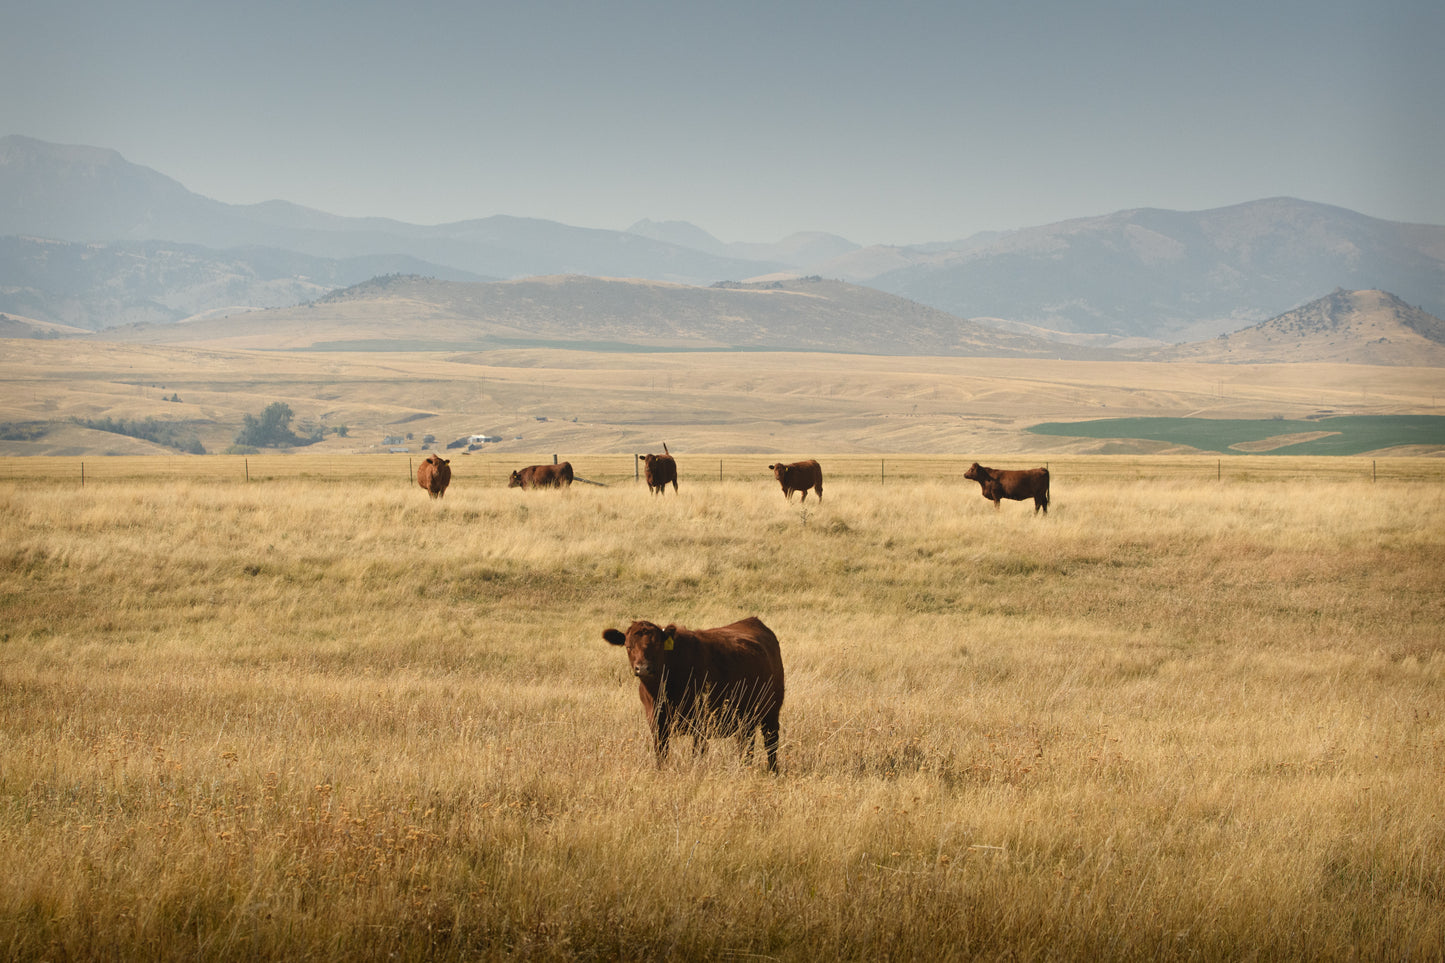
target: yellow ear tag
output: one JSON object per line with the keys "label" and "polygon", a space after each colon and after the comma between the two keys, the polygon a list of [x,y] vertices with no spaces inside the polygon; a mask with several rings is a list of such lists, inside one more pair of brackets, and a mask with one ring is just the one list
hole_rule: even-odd
{"label": "yellow ear tag", "polygon": [[673,635],[669,635],[665,637],[664,644],[664,651],[671,651],[674,649],[675,639]]}

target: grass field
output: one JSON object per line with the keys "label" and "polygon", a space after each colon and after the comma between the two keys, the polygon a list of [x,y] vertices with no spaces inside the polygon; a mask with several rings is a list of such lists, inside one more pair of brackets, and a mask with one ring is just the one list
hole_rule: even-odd
{"label": "grass field", "polygon": [[[1015,502],[995,512],[953,460],[826,456],[824,502],[788,503],[750,459],[726,454],[685,460],[680,494],[650,497],[623,455],[573,459],[581,474],[609,484],[530,493],[503,488],[503,459],[462,460],[447,498],[433,502],[405,476],[404,456],[250,459],[250,483],[224,458],[101,459],[81,488],[76,459],[16,459],[36,471],[0,476],[0,955],[14,960],[315,958],[332,960],[563,959],[1441,959],[1445,952],[1445,592],[1445,464],[1436,459],[1072,458],[1051,461],[1054,501],[1046,518]],[[625,658],[599,636],[638,617],[706,627],[757,614],[781,637],[788,676],[780,776],[743,766],[726,740],[699,759],[684,740],[658,771]]]}
{"label": "grass field", "polygon": [[[415,453],[429,434],[441,445],[478,432],[505,439],[487,450],[500,453],[630,453],[652,451],[741,453],[772,452],[771,461],[828,453],[1032,452],[1041,457],[1063,454],[1185,454],[1170,441],[1049,437],[1026,431],[1036,423],[1128,418],[1307,420],[1325,413],[1374,416],[1439,415],[1445,386],[1442,369],[1306,363],[1241,365],[1086,362],[1038,359],[887,357],[786,352],[658,353],[627,354],[532,348],[469,352],[343,352],[227,350],[212,347],[0,340],[0,456],[172,455],[161,444],[83,427],[83,423],[157,421],[215,454],[231,446],[245,419],[280,401],[294,411],[296,425],[349,429],[306,451],[344,455],[388,451],[397,437]],[[1440,453],[1442,444],[1388,452],[1390,438],[1355,453],[1422,455]]]}
{"label": "grass field", "polygon": [[1234,453],[1239,452],[1288,454],[1299,456],[1355,456],[1371,451],[1408,446],[1434,447],[1445,446],[1445,417],[1433,415],[1393,415],[1385,416],[1331,416],[1311,420],[1167,418],[1102,419],[1082,422],[1038,424],[1027,429],[1033,434],[1102,439],[1137,439],[1166,442],[1208,452]]}

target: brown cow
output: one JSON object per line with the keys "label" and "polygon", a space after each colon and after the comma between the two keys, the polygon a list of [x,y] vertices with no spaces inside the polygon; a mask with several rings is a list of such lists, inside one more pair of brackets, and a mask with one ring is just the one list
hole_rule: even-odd
{"label": "brown cow", "polygon": [[524,489],[541,488],[560,488],[570,486],[574,478],[571,462],[563,462],[557,465],[535,465],[511,472],[508,488],[519,487]]}
{"label": "brown cow", "polygon": [[444,459],[436,454],[432,454],[426,459],[422,461],[417,470],[417,481],[420,487],[428,491],[431,498],[435,499],[443,497],[450,481],[451,475],[451,470],[449,466],[449,459]]}
{"label": "brown cow", "polygon": [[983,497],[993,502],[995,509],[999,508],[1001,499],[1020,500],[1034,499],[1036,515],[1040,509],[1047,514],[1050,497],[1050,476],[1047,468],[1038,468],[1026,470],[1001,470],[981,466],[976,462],[965,472],[963,477],[980,482]]}
{"label": "brown cow", "polygon": [[664,455],[647,454],[636,456],[644,461],[644,476],[651,494],[662,493],[669,482],[673,485],[674,492],[677,492],[678,484],[676,463],[664,443]]}
{"label": "brown cow", "polygon": [[716,736],[736,736],[747,761],[751,762],[755,730],[760,728],[770,771],[776,771],[781,709],[784,697],[784,671],[777,637],[760,619],[752,617],[722,627],[697,631],[671,624],[664,628],[647,621],[634,621],[625,633],[608,627],[602,637],[612,645],[625,645],[632,672],[638,680],[643,713],[654,733],[656,758],[659,768],[666,757],[671,733],[692,734],[697,754],[705,752],[707,739]]}
{"label": "brown cow", "polygon": [[768,466],[781,486],[786,498],[790,501],[794,491],[802,491],[802,502],[806,502],[809,488],[815,490],[819,501],[823,496],[822,471],[819,463],[813,459],[790,464],[780,463]]}

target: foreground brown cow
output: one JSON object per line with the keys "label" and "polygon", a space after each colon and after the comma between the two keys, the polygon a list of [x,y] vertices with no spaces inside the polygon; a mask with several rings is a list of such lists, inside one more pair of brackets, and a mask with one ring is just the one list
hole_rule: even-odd
{"label": "foreground brown cow", "polygon": [[574,478],[571,462],[563,462],[557,465],[536,465],[512,471],[508,488],[519,487],[524,489],[543,488],[560,488],[570,486]]}
{"label": "foreground brown cow", "polygon": [[451,477],[451,470],[449,466],[449,459],[443,459],[439,455],[433,454],[426,459],[422,461],[417,470],[417,481],[420,487],[428,491],[431,498],[435,499],[443,497]]}
{"label": "foreground brown cow", "polygon": [[779,736],[779,716],[784,696],[784,671],[777,637],[761,620],[752,617],[718,628],[697,631],[670,624],[665,629],[646,621],[634,621],[625,634],[611,627],[602,632],[605,641],[625,647],[633,673],[637,677],[644,715],[653,729],[657,764],[661,766],[668,752],[669,739],[674,731],[692,735],[697,753],[705,752],[707,739],[716,736],[736,736],[747,760],[751,762],[755,729],[761,729],[770,771],[776,771]]}
{"label": "foreground brown cow", "polygon": [[983,497],[994,502],[995,509],[999,508],[1001,499],[1022,500],[1033,499],[1036,513],[1041,509],[1047,515],[1049,501],[1050,478],[1048,468],[1038,468],[1026,470],[1001,470],[981,466],[974,462],[963,477],[980,482]]}
{"label": "foreground brown cow", "polygon": [[809,488],[815,490],[820,502],[823,495],[822,473],[819,463],[813,459],[790,464],[780,463],[768,466],[781,486],[786,498],[790,501],[794,491],[802,491],[802,502],[806,501]]}
{"label": "foreground brown cow", "polygon": [[678,485],[676,464],[664,442],[664,455],[647,454],[636,456],[644,461],[644,477],[651,494],[662,493],[670,481],[676,494]]}

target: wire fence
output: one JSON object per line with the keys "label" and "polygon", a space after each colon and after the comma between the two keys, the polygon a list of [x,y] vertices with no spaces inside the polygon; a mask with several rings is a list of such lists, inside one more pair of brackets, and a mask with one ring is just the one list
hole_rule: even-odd
{"label": "wire fence", "polygon": [[[1428,457],[1156,456],[1091,455],[1042,458],[1025,455],[979,456],[939,455],[819,455],[825,480],[898,485],[922,483],[974,484],[963,476],[975,460],[993,468],[1049,468],[1053,484],[1100,479],[1241,482],[1265,482],[1290,479],[1445,481],[1445,459]],[[100,456],[0,456],[0,483],[20,484],[43,480],[47,484],[91,485],[120,482],[181,480],[214,483],[260,483],[291,479],[325,482],[366,482],[415,485],[415,472],[424,454],[264,454],[256,455]],[[609,486],[642,484],[642,467],[632,454],[546,455],[453,455],[450,460],[454,481],[506,487],[512,471],[530,465],[569,461],[578,480]],[[773,482],[769,465],[780,459],[774,454],[676,454],[680,482],[685,484],[750,481]]]}

